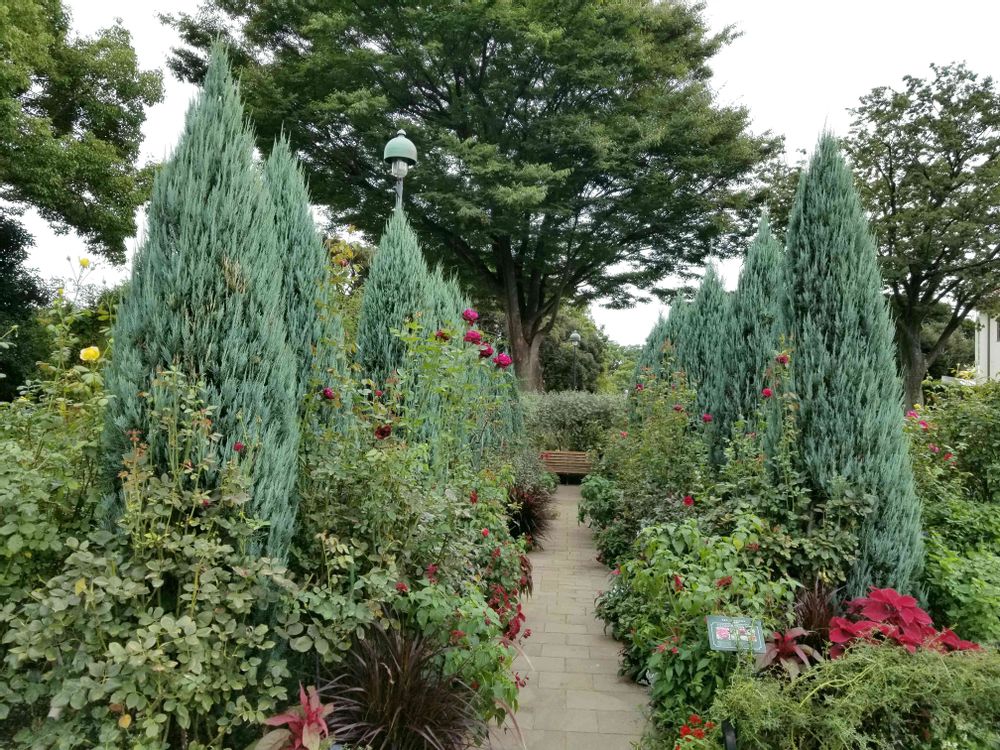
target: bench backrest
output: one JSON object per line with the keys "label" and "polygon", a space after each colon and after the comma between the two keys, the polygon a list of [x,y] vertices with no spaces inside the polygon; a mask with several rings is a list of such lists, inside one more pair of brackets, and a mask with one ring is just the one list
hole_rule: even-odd
{"label": "bench backrest", "polygon": [[540,455],[543,462],[548,470],[554,473],[564,475],[583,476],[589,474],[592,468],[588,453],[580,451],[543,451]]}

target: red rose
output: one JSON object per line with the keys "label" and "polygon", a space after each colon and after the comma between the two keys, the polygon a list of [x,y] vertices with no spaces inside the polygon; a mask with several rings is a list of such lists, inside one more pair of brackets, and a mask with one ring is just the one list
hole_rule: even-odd
{"label": "red rose", "polygon": [[644,385],[641,383],[637,383],[635,386],[635,391],[640,392],[644,390]]}
{"label": "red rose", "polygon": [[493,356],[494,350],[491,345],[485,344],[480,348],[479,353],[479,358],[484,359]]}
{"label": "red rose", "polygon": [[674,585],[675,591],[680,592],[683,588],[683,581],[679,575],[675,574],[674,577]]}
{"label": "red rose", "polygon": [[384,391],[376,389],[374,392],[375,397],[380,398],[384,395]]}
{"label": "red rose", "polygon": [[494,364],[500,369],[505,369],[511,365],[513,360],[510,356],[505,353],[502,353],[493,358]]}
{"label": "red rose", "polygon": [[786,365],[789,363],[790,359],[788,355],[784,353],[782,353],[776,356],[776,362],[782,365]]}
{"label": "red rose", "polygon": [[472,490],[470,494],[470,502],[473,504],[477,504],[478,500],[478,494],[476,490]]}
{"label": "red rose", "polygon": [[677,403],[679,404],[674,404],[673,409],[676,412],[684,412],[684,408],[681,404]]}
{"label": "red rose", "polygon": [[334,399],[336,395],[334,390],[330,387],[326,387],[321,392],[324,399],[329,400]]}
{"label": "red rose", "polygon": [[488,537],[490,532],[488,528],[483,528],[481,532],[481,533],[484,538]]}
{"label": "red rose", "polygon": [[407,584],[401,581],[396,583],[395,588],[398,592],[403,594],[408,593],[409,590]]}
{"label": "red rose", "polygon": [[463,311],[462,316],[465,321],[469,323],[473,323],[478,320],[479,316],[478,312],[470,308]]}
{"label": "red rose", "polygon": [[243,454],[246,448],[246,446],[240,441],[236,441],[233,446],[234,451],[239,454]]}
{"label": "red rose", "polygon": [[716,581],[716,586],[720,588],[726,587],[731,585],[733,580],[731,576],[724,576]]}
{"label": "red rose", "polygon": [[694,506],[695,501],[692,495],[686,495],[683,499],[683,504],[688,507]]}
{"label": "red rose", "polygon": [[773,392],[771,388],[767,387],[764,387],[761,393],[764,398],[769,398],[773,396]]}
{"label": "red rose", "polygon": [[478,331],[474,329],[471,329],[465,333],[464,337],[464,341],[471,344],[478,345],[482,343],[482,334]]}
{"label": "red rose", "polygon": [[383,440],[389,437],[392,432],[392,428],[391,424],[383,424],[375,429],[375,438],[378,440]]}
{"label": "red rose", "polygon": [[693,714],[688,718],[688,723],[694,726],[701,724],[701,718],[698,714]]}
{"label": "red rose", "polygon": [[440,341],[446,341],[450,340],[450,335],[445,331],[439,328],[435,333],[435,338]]}
{"label": "red rose", "polygon": [[711,414],[706,413],[702,415],[702,419],[703,423],[710,423],[714,420]]}

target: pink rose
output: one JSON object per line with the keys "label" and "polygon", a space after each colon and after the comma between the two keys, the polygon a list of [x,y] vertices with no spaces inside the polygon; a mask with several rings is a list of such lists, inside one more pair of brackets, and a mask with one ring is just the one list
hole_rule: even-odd
{"label": "pink rose", "polygon": [[482,334],[478,331],[474,329],[470,329],[464,336],[464,341],[471,344],[478,345],[482,343]]}
{"label": "pink rose", "polygon": [[497,367],[501,369],[505,369],[512,364],[512,358],[505,353],[501,353],[494,357],[493,361]]}
{"label": "pink rose", "polygon": [[462,311],[462,318],[467,322],[471,324],[477,321],[479,317],[478,312],[470,308]]}

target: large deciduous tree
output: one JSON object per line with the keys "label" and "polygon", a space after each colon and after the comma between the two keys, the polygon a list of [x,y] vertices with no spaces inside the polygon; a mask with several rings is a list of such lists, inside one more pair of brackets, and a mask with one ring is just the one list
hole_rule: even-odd
{"label": "large deciduous tree", "polygon": [[755,166],[776,147],[773,139],[748,136],[746,110],[718,105],[711,93],[709,60],[733,35],[708,33],[698,5],[650,0],[524,0],[501,4],[485,0],[375,1],[318,0],[308,3],[232,0],[208,0],[198,15],[171,18],[188,46],[175,52],[171,67],[186,79],[200,79],[204,49],[217,35],[230,40],[264,150],[283,126],[309,169],[314,198],[330,206],[333,221],[354,224],[373,236],[379,232],[392,201],[391,184],[381,160],[382,147],[398,126],[405,126],[423,156],[407,181],[407,213],[432,260],[440,259],[504,307],[510,348],[522,383],[533,390],[541,386],[540,347],[564,300],[605,298],[626,305],[634,288],[649,288],[666,275],[699,263],[710,248],[722,253],[735,214],[747,206],[746,181]]}
{"label": "large deciduous tree", "polygon": [[[933,76],[928,79],[907,76],[901,89],[879,87],[861,99],[847,144],[856,171],[861,198],[869,215],[897,319],[897,336],[905,372],[906,401],[910,404],[922,401],[921,382],[971,310],[1000,296],[1000,95],[992,78],[978,76],[960,64],[932,67]],[[952,312],[927,351],[921,345],[921,336],[931,329],[925,325],[944,301]]]}
{"label": "large deciduous tree", "polygon": [[0,0],[0,153],[0,199],[18,208],[32,206],[59,229],[74,229],[84,237],[93,251],[118,262],[124,261],[124,239],[135,234],[135,209],[147,195],[148,179],[136,166],[146,108],[163,98],[160,73],[140,70],[128,31],[117,25],[102,31],[93,38],[79,39],[70,36],[70,20],[61,0]]}
{"label": "large deciduous tree", "polygon": [[902,390],[897,373],[891,320],[882,287],[875,249],[850,172],[832,135],[823,136],[799,185],[788,226],[784,284],[780,312],[782,329],[788,336],[793,353],[792,385],[800,406],[797,415],[803,469],[822,498],[833,492],[841,476],[856,488],[877,498],[875,507],[861,529],[859,558],[848,582],[853,595],[863,595],[871,585],[890,586],[906,592],[914,591],[923,560],[919,506],[903,429]]}

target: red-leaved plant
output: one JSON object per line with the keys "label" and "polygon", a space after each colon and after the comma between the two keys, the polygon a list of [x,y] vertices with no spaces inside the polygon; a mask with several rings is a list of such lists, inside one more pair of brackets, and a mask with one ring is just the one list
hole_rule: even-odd
{"label": "red-leaved plant", "polygon": [[800,643],[798,639],[805,636],[811,632],[797,626],[783,633],[774,632],[772,637],[767,643],[765,652],[757,656],[757,668],[761,671],[780,667],[793,679],[811,666],[813,662],[821,661],[822,657],[816,649],[804,643]]}
{"label": "red-leaved plant", "polygon": [[929,615],[919,607],[915,598],[901,594],[891,588],[881,589],[872,588],[868,597],[860,597],[847,603],[848,617],[833,617],[830,622],[831,658],[837,658],[851,644],[860,641],[875,643],[891,642],[904,647],[912,653],[921,648],[944,651],[980,650],[979,644],[961,639],[950,629],[936,630]]}
{"label": "red-leaved plant", "polygon": [[333,710],[332,704],[323,705],[315,687],[310,687],[307,693],[300,683],[300,705],[264,721],[267,726],[280,727],[284,725],[288,728],[275,729],[269,732],[252,746],[252,750],[320,750],[322,742],[329,734],[326,718]]}

